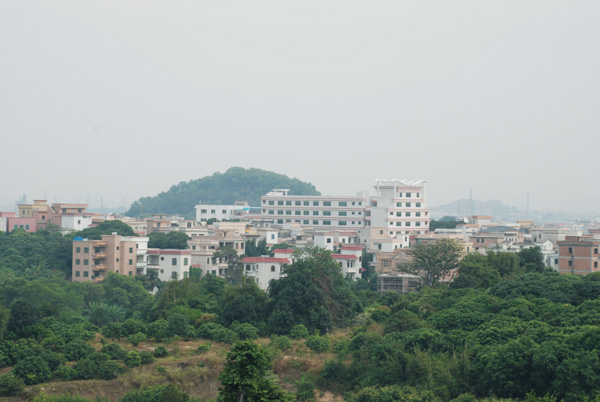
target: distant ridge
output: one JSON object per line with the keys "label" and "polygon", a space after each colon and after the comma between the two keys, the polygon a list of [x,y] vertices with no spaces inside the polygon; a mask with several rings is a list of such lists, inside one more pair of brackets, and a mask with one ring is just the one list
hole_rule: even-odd
{"label": "distant ridge", "polygon": [[200,201],[207,204],[232,204],[236,201],[246,201],[252,206],[260,206],[260,197],[275,188],[286,188],[290,190],[289,195],[320,195],[313,184],[307,183],[295,178],[291,178],[285,175],[254,168],[247,169],[239,167],[232,167],[223,173],[217,172],[210,176],[184,182],[172,186],[169,190],[152,197],[143,197],[133,203],[125,215],[134,217],[141,216],[147,216],[160,213],[184,216],[191,219],[195,217],[194,207]]}
{"label": "distant ridge", "polygon": [[520,216],[524,213],[513,206],[508,206],[497,200],[482,201],[466,199],[462,199],[443,205],[430,208],[435,215],[444,215],[460,217],[475,215],[491,215],[496,219],[513,219]]}

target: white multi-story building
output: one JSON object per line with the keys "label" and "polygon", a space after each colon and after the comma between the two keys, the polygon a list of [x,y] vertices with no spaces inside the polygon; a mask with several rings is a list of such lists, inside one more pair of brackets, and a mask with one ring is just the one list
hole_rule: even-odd
{"label": "white multi-story building", "polygon": [[189,269],[191,265],[192,252],[188,250],[160,249],[148,249],[147,254],[148,258],[147,263],[147,271],[153,271],[157,273],[158,277],[161,281],[166,281],[187,278],[189,275]]}
{"label": "white multi-story building", "polygon": [[430,218],[426,202],[424,184],[424,180],[413,181],[392,179],[392,180],[375,180],[376,196],[371,198],[369,218],[367,218],[369,227],[387,228],[387,234],[395,235],[408,234],[422,234],[428,231]]}
{"label": "white multi-story building", "polygon": [[235,205],[224,205],[200,204],[195,206],[196,212],[196,221],[203,222],[207,221],[210,219],[215,219],[218,221],[240,219],[251,212],[253,208],[249,206],[247,202],[238,201],[233,204]]}
{"label": "white multi-story building", "polygon": [[391,179],[393,180],[375,180],[376,196],[369,198],[365,192],[352,197],[310,196],[289,195],[289,189],[275,189],[261,198],[261,219],[271,219],[274,224],[281,224],[295,222],[304,227],[330,231],[351,230],[357,231],[364,238],[362,230],[368,227],[382,228],[386,236],[396,236],[414,234],[422,234],[428,231],[430,218],[427,206],[423,180],[414,181]]}
{"label": "white multi-story building", "polygon": [[366,196],[362,195],[351,197],[305,196],[288,195],[289,189],[276,189],[261,197],[261,218],[273,219],[273,223],[280,224],[295,222],[305,227],[312,227],[322,229],[328,229],[343,230],[364,228],[366,224],[366,218],[365,213],[368,200]]}
{"label": "white multi-story building", "polygon": [[254,279],[259,287],[264,290],[267,290],[271,280],[276,280],[280,278],[283,272],[283,266],[291,262],[286,258],[264,257],[247,257],[242,260],[244,267],[244,272],[246,276]]}

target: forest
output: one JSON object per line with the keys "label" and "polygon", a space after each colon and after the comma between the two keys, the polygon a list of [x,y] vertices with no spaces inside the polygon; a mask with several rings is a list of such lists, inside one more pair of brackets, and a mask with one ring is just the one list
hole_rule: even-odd
{"label": "forest", "polygon": [[[346,280],[327,250],[309,248],[297,253],[297,260],[285,268],[286,277],[272,283],[267,293],[248,280],[195,274],[183,280],[159,283],[145,276],[129,277],[111,274],[102,283],[70,283],[65,271],[65,243],[71,241],[47,230],[32,234],[17,230],[9,234],[0,234],[0,400],[48,402],[118,401],[129,402],[162,401],[296,401],[335,400],[353,402],[433,401],[600,401],[600,273],[586,276],[560,275],[544,268],[538,249],[517,253],[490,252],[486,255],[472,254],[460,260],[458,278],[450,284],[437,284],[406,295],[374,292],[374,276],[354,282]],[[264,254],[264,244],[254,244],[251,249]]]}
{"label": "forest", "polygon": [[169,190],[152,197],[143,197],[133,203],[127,213],[128,216],[136,217],[162,213],[183,216],[189,219],[195,219],[195,207],[198,203],[222,205],[232,205],[237,201],[246,201],[250,206],[260,207],[260,197],[276,188],[290,189],[290,195],[320,195],[314,185],[281,174],[254,168],[246,169],[239,167],[232,167],[223,173],[217,172],[210,176],[184,182],[172,186]]}

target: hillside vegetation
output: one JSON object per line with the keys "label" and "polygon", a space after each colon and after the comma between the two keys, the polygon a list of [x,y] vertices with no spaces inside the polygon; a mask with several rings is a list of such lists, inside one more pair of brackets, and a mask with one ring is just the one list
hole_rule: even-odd
{"label": "hillside vegetation", "polygon": [[290,190],[290,194],[297,195],[320,195],[314,185],[281,174],[254,168],[246,169],[239,167],[232,167],[224,173],[217,172],[212,175],[186,182],[182,182],[173,186],[167,191],[152,197],[143,197],[133,203],[127,213],[128,216],[145,216],[160,213],[180,215],[190,218],[195,216],[194,206],[200,201],[207,204],[232,204],[236,201],[246,201],[252,206],[260,206],[260,197],[275,188],[285,188]]}

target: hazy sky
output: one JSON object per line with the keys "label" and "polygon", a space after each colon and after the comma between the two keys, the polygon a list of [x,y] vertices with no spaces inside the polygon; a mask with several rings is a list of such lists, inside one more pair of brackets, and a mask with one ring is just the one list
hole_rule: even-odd
{"label": "hazy sky", "polygon": [[472,187],[475,200],[497,199],[524,208],[529,189],[532,209],[569,209],[600,210],[600,0],[347,1],[105,0],[98,1],[1,0],[0,9],[0,206],[10,206],[20,195],[69,201],[100,203],[117,206],[168,189],[171,185],[235,166],[264,168],[314,183],[324,194],[353,194],[359,190],[370,190],[373,178],[427,179],[431,206],[466,197]]}

